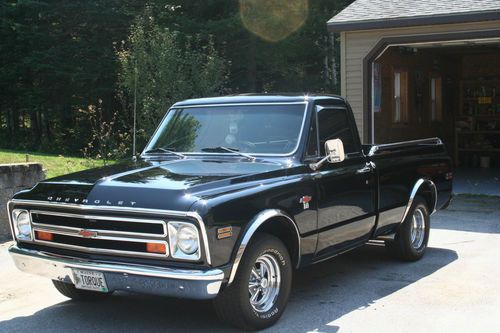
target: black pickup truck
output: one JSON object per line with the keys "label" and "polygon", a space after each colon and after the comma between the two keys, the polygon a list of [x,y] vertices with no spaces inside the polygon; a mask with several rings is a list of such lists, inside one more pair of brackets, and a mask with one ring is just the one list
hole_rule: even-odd
{"label": "black pickup truck", "polygon": [[451,161],[441,141],[436,138],[381,145],[361,145],[351,108],[343,98],[327,95],[241,95],[181,101],[171,107],[140,157],[124,163],[76,173],[43,181],[31,189],[19,193],[7,204],[15,243],[9,250],[19,270],[51,278],[60,293],[74,299],[99,299],[119,290],[195,299],[213,299],[216,311],[223,321],[245,329],[261,329],[274,324],[284,311],[290,294],[293,270],[310,265],[363,245],[370,240],[384,241],[389,253],[403,260],[418,260],[425,252],[429,236],[431,213],[449,204],[452,185]]}

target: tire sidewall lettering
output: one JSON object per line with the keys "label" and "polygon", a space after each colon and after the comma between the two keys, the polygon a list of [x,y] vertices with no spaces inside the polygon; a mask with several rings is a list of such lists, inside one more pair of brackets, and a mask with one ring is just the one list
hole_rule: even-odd
{"label": "tire sidewall lettering", "polygon": [[[256,317],[257,317],[263,320],[267,320],[279,313],[279,308],[277,304],[275,304],[273,308],[272,308],[268,311],[264,313],[260,313],[252,309],[252,311]],[[272,248],[268,248],[261,252],[261,256],[263,254],[273,254],[281,265],[282,266],[286,266],[287,262],[282,254],[279,250]],[[276,296],[279,297],[279,294]]]}
{"label": "tire sidewall lettering", "polygon": [[284,266],[287,264],[285,259],[281,252],[275,249],[271,248],[270,248],[263,251],[262,250],[262,254],[270,253],[274,254],[282,266]]}
{"label": "tire sidewall lettering", "polygon": [[259,313],[254,310],[253,311],[254,314],[259,318],[264,320],[272,318],[275,315],[279,312],[279,308],[276,306],[272,308],[272,309],[265,313]]}

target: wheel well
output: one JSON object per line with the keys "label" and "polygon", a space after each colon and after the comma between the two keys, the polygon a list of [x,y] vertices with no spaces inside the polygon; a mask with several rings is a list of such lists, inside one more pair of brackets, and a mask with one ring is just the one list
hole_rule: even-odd
{"label": "wheel well", "polygon": [[426,201],[428,209],[429,209],[429,213],[432,213],[436,208],[437,201],[435,185],[429,181],[425,181],[420,187],[417,193],[417,195],[419,195],[423,197]]}
{"label": "wheel well", "polygon": [[264,223],[258,228],[256,232],[261,233],[267,233],[272,235],[276,237],[282,241],[286,247],[289,253],[293,263],[293,267],[297,267],[299,260],[300,251],[299,246],[300,246],[298,238],[297,230],[294,226],[290,225],[291,222],[285,218],[275,217]]}

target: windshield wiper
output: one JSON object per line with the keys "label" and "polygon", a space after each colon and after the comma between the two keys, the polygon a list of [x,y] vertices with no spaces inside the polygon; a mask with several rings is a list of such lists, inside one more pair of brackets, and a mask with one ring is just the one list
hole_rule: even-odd
{"label": "windshield wiper", "polygon": [[251,160],[251,161],[255,161],[256,159],[256,157],[250,155],[239,151],[238,149],[234,148],[228,148],[223,146],[219,146],[217,147],[208,147],[201,149],[201,151],[208,152],[219,152],[223,151],[230,152],[236,154],[237,154]]}
{"label": "windshield wiper", "polygon": [[157,152],[163,153],[167,153],[175,155],[180,157],[183,159],[187,158],[186,157],[186,155],[164,148],[160,147],[156,147],[158,148],[155,148],[145,151],[146,154],[151,153],[159,153]]}

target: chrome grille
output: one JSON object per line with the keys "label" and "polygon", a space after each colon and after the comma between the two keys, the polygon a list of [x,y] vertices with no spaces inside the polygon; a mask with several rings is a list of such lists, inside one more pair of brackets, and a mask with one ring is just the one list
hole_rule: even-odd
{"label": "chrome grille", "polygon": [[[166,241],[167,231],[167,225],[165,221],[158,219],[150,219],[77,214],[36,210],[30,210],[34,236],[34,242],[60,248],[64,248],[91,253],[110,254],[143,257],[165,258],[168,254],[168,245]],[[165,244],[165,254],[147,252],[147,243]],[[50,233],[54,236],[52,240],[45,240],[38,237],[37,231]]]}

